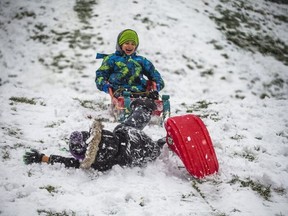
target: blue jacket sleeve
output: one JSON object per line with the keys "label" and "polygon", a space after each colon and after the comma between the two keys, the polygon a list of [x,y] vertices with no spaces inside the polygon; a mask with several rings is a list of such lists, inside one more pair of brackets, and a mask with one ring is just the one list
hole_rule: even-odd
{"label": "blue jacket sleeve", "polygon": [[110,76],[111,67],[109,63],[109,56],[108,56],[104,58],[102,64],[98,70],[96,70],[96,76],[95,81],[97,88],[101,91],[103,91],[103,86],[107,83]]}
{"label": "blue jacket sleeve", "polygon": [[164,81],[161,76],[159,72],[155,69],[154,65],[148,60],[145,58],[143,58],[143,61],[144,75],[148,77],[149,80],[156,82],[157,86],[157,90],[159,91],[163,89],[165,85]]}

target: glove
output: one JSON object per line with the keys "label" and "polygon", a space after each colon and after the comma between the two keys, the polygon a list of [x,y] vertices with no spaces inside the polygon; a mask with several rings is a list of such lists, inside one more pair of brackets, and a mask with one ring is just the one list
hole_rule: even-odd
{"label": "glove", "polygon": [[155,100],[159,99],[159,95],[158,91],[153,90],[155,91],[150,91],[148,97],[154,100]]}
{"label": "glove", "polygon": [[102,89],[105,93],[109,93],[109,88],[111,87],[109,83],[105,83],[102,88]]}
{"label": "glove", "polygon": [[31,149],[31,152],[26,152],[23,157],[24,162],[26,165],[34,163],[40,163],[42,161],[42,157],[45,155],[40,153],[36,150],[35,149]]}

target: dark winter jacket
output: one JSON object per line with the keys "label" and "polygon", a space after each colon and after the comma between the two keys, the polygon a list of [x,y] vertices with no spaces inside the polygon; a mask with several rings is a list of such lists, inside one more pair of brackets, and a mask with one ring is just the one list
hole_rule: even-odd
{"label": "dark winter jacket", "polygon": [[151,62],[145,58],[141,56],[136,55],[135,53],[129,56],[119,51],[114,52],[116,53],[104,57],[101,67],[96,71],[96,80],[95,78],[96,85],[99,90],[103,91],[103,86],[108,82],[111,86],[113,91],[120,89],[127,90],[133,92],[145,92],[147,84],[147,79],[156,82],[159,92],[164,86],[164,82],[159,72],[155,68]]}
{"label": "dark winter jacket", "polygon": [[[148,110],[142,107],[137,107],[127,119],[124,123],[119,124],[114,130],[113,132],[106,130],[102,130],[102,134],[98,152],[97,153],[94,163],[90,166],[93,168],[100,171],[104,171],[110,169],[117,164],[121,166],[141,166],[147,163],[147,162],[155,160],[160,154],[161,149],[161,145],[154,141],[142,131],[142,130],[149,121],[151,117],[151,111]],[[67,167],[71,167],[80,168],[80,161],[74,158],[67,158],[60,156],[54,155],[50,155],[49,163],[63,163]]]}

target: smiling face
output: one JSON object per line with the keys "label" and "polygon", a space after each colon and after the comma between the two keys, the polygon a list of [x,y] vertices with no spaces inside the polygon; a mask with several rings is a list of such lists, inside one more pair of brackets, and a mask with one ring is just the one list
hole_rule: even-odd
{"label": "smiling face", "polygon": [[131,41],[128,41],[124,43],[121,47],[122,51],[127,55],[131,55],[135,52],[136,46],[135,42]]}

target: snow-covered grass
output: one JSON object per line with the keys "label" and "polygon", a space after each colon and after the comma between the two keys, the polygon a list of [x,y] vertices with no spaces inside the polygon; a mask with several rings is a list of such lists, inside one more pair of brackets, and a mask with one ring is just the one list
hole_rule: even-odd
{"label": "snow-covered grass", "polygon": [[[57,1],[14,1],[2,0],[0,4],[0,126],[1,143],[0,160],[0,215],[166,215],[226,215],[288,215],[288,114],[288,77],[287,54],[288,6],[284,1],[266,1],[262,0],[236,1],[219,0],[203,1],[176,0],[127,1],[123,0]],[[105,173],[89,170],[66,169],[60,165],[35,164],[27,166],[22,161],[23,154],[31,148],[35,148],[46,154],[56,154],[68,156],[67,139],[73,130],[88,130],[92,120],[89,116],[102,119],[105,128],[112,130],[117,124],[109,114],[109,96],[97,90],[94,83],[95,71],[102,62],[94,59],[96,52],[109,53],[114,52],[117,34],[125,28],[135,29],[141,38],[138,53],[152,61],[165,80],[166,86],[162,93],[170,95],[172,115],[191,113],[201,116],[211,136],[219,162],[219,173],[201,180],[193,179],[184,168],[179,158],[165,147],[159,159],[143,168],[122,168],[117,166]],[[145,130],[154,140],[165,136],[165,129],[157,125],[149,125]]]}

